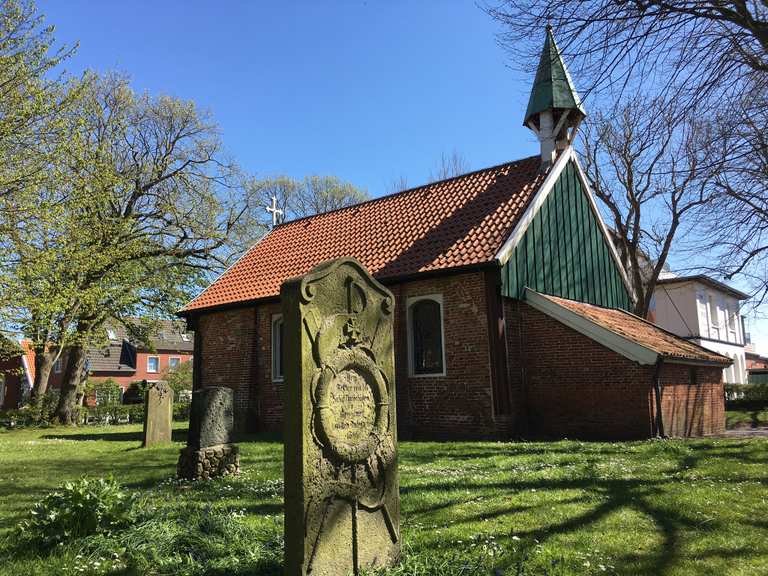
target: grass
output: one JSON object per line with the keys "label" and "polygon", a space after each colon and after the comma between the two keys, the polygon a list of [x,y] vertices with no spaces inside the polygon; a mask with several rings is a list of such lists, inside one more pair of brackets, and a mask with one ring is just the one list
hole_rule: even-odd
{"label": "grass", "polygon": [[[768,439],[632,442],[628,443],[532,442],[400,443],[400,467],[404,561],[392,574],[490,574],[494,567],[512,575],[621,574],[768,575]],[[243,475],[209,482],[179,483],[171,480],[184,431],[178,428],[173,446],[139,450],[140,429],[137,425],[109,428],[26,430],[0,432],[0,574],[280,574],[282,522],[281,444],[273,439],[257,438],[241,443]],[[14,527],[46,492],[83,474],[98,476],[112,474],[131,490],[139,491],[154,516],[124,533],[72,542],[48,554],[37,553],[20,547]]]}
{"label": "grass", "polygon": [[749,428],[768,427],[768,407],[763,407],[754,409],[734,409],[726,411],[726,428],[731,429],[740,429]]}

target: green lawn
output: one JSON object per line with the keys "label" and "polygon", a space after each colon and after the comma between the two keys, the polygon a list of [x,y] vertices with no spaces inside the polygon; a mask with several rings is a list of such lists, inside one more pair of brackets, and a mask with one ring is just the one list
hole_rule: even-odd
{"label": "green lawn", "polygon": [[768,426],[768,408],[760,408],[762,409],[743,410],[745,409],[735,410],[730,410],[726,411],[726,428],[731,429],[738,429],[764,427]]}
{"label": "green lawn", "polygon": [[[540,442],[401,443],[400,466],[405,563],[395,574],[482,574],[497,566],[507,574],[654,574],[768,575],[768,440],[750,439],[620,443]],[[243,475],[209,482],[181,483],[172,481],[179,444],[160,448],[139,450],[139,426],[105,428],[26,430],[0,433],[0,574],[280,574],[282,523],[281,443],[261,437],[241,444]],[[155,517],[125,532],[73,542],[51,553],[39,554],[20,546],[14,527],[38,498],[64,481],[84,475],[113,475],[132,490],[140,491]]]}

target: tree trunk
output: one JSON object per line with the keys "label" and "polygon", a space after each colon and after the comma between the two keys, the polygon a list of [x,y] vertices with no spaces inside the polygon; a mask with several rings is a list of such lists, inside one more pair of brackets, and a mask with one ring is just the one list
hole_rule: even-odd
{"label": "tree trunk", "polygon": [[81,345],[76,345],[69,348],[68,359],[55,416],[61,424],[76,424],[76,416],[78,408],[78,394],[85,372],[85,366],[87,358],[85,348]]}
{"label": "tree trunk", "polygon": [[47,343],[46,345],[35,348],[35,358],[34,362],[35,374],[31,396],[31,401],[33,402],[44,397],[47,390],[50,375],[55,359],[57,352],[55,347]]}
{"label": "tree trunk", "polygon": [[649,286],[645,285],[641,287],[634,287],[637,298],[633,311],[634,314],[644,319],[647,319],[650,306],[649,290]]}

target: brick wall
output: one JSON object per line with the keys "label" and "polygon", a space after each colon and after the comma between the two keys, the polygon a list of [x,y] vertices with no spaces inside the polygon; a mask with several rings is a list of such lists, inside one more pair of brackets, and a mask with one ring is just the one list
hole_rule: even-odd
{"label": "brick wall", "polygon": [[[679,437],[700,436],[723,433],[725,428],[723,373],[722,369],[717,367],[695,367],[679,364],[665,364],[662,369],[661,378],[663,390],[662,399],[662,411],[666,435]],[[651,399],[655,410],[655,397]]]}
{"label": "brick wall", "polygon": [[20,356],[12,358],[0,360],[0,381],[4,381],[4,386],[0,386],[0,410],[5,410],[16,409],[20,404],[22,397],[22,382],[26,377],[23,372],[23,367]]}
{"label": "brick wall", "polygon": [[227,386],[234,389],[235,413],[235,425],[238,430],[247,430],[251,428],[254,417],[254,408],[251,395],[252,375],[256,358],[254,353],[257,312],[254,307],[209,313],[202,315],[199,320],[201,359],[199,363],[201,370],[198,382],[200,386]]}
{"label": "brick wall", "polygon": [[527,305],[521,303],[519,315],[510,314],[510,322],[517,329],[522,318],[522,357],[525,364],[525,385],[524,394],[527,400],[527,421],[529,434],[534,436],[597,439],[627,439],[646,438],[654,434],[650,400],[653,366],[641,366],[612,351]]}
{"label": "brick wall", "polygon": [[256,369],[251,388],[255,403],[255,414],[257,418],[257,430],[282,431],[283,403],[283,382],[274,380],[272,376],[272,341],[271,330],[273,316],[282,312],[278,302],[258,306],[257,341],[258,358],[256,362]]}
{"label": "brick wall", "polygon": [[[396,297],[395,341],[398,418],[401,438],[480,438],[497,436],[493,410],[488,339],[488,325],[485,296],[485,280],[481,271],[409,282],[390,287]],[[433,377],[410,377],[408,372],[407,319],[406,303],[410,297],[424,296],[433,294],[442,294],[444,319],[445,376]]]}
{"label": "brick wall", "polygon": [[[484,294],[484,279],[482,273],[468,273],[459,275],[409,282],[390,287],[396,296],[395,338],[397,411],[401,437],[490,437],[496,435],[491,396],[487,323]],[[253,307],[203,314],[196,329],[201,339],[201,369],[200,385],[227,385],[237,389],[237,410],[241,429],[280,430],[282,425],[282,383],[271,381],[271,316],[280,312],[280,303],[267,303]],[[446,360],[446,375],[438,377],[409,377],[405,303],[408,297],[441,294],[443,298]]]}
{"label": "brick wall", "polygon": [[[508,382],[512,413],[494,416],[485,290],[487,280],[481,271],[402,283],[390,287],[396,298],[395,336],[397,408],[400,438],[466,438],[507,437],[511,435],[624,439],[645,438],[655,435],[653,387],[654,366],[641,366],[608,349],[521,302],[505,299],[504,304]],[[201,367],[199,385],[224,385],[236,388],[236,421],[240,430],[280,430],[282,426],[282,382],[273,382],[271,372],[271,317],[281,310],[278,302],[201,315],[196,331],[201,339]],[[662,376],[665,389],[663,403],[668,435],[695,435],[722,432],[724,416],[721,369],[698,367],[698,386],[688,386],[689,368],[666,364]],[[443,297],[446,376],[432,377],[409,377],[406,303],[409,297],[439,294]]]}
{"label": "brick wall", "polygon": [[[554,437],[573,437],[591,439],[629,439],[653,437],[656,433],[654,387],[655,366],[640,365],[616,353],[523,303],[508,300],[505,304],[510,351],[517,349],[517,361],[525,362],[523,371],[516,362],[510,362],[510,375],[525,413],[528,435]],[[665,433],[671,436],[696,436],[720,433],[724,430],[724,401],[721,368],[696,366],[696,383],[691,384],[691,365],[664,363],[661,374],[663,389],[662,401]]]}

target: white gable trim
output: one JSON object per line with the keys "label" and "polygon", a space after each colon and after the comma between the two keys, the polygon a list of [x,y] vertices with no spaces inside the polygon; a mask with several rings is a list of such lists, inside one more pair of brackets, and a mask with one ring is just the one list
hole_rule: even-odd
{"label": "white gable trim", "polygon": [[536,214],[545,201],[568,162],[570,158],[575,156],[573,152],[573,148],[570,146],[563,151],[555,162],[552,168],[520,219],[518,221],[509,237],[495,255],[495,260],[502,265],[506,263],[515,248],[522,238]]}
{"label": "white gable trim", "polygon": [[574,162],[577,168],[577,173],[588,198],[592,211],[596,218],[602,231],[604,239],[606,240],[611,255],[617,265],[621,277],[632,301],[636,301],[636,294],[632,287],[623,264],[620,258],[596,203],[594,195],[576,154],[573,154]]}
{"label": "white gable trim", "polygon": [[544,297],[531,289],[525,288],[525,300],[529,305],[554,319],[584,335],[596,342],[631,360],[643,365],[652,365],[656,363],[659,356],[657,352],[615,333],[584,317]]}
{"label": "white gable trim", "polygon": [[22,354],[21,359],[23,368],[28,391],[32,390],[34,384],[31,371],[27,357],[26,351],[22,346]]}

